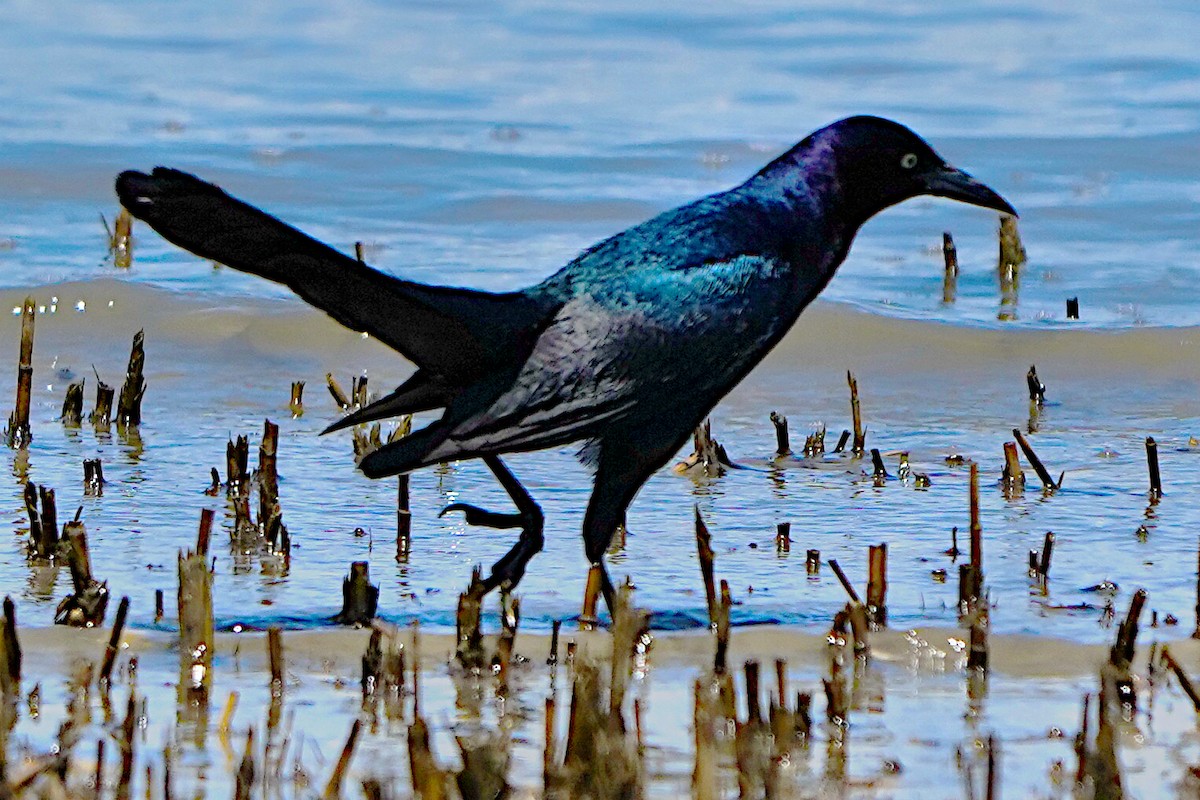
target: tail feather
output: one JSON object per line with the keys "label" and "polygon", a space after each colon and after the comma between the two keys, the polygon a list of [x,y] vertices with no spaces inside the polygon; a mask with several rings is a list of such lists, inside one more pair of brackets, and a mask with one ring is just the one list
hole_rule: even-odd
{"label": "tail feather", "polygon": [[494,294],[456,288],[429,286],[391,277],[314,239],[262,211],[185,172],[160,167],[147,174],[127,170],[117,178],[116,189],[123,206],[170,241],[205,258],[287,285],[305,300],[353,330],[365,331],[407,357],[419,366],[451,383],[465,384],[496,365],[509,362],[518,351],[531,346],[550,308],[523,293]]}
{"label": "tail feather", "polygon": [[454,398],[446,386],[418,370],[409,380],[388,395],[344,416],[323,430],[321,436],[350,427],[382,419],[446,406]]}

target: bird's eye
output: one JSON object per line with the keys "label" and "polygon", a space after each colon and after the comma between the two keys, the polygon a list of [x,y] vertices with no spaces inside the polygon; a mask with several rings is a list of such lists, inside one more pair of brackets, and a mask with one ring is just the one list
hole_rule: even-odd
{"label": "bird's eye", "polygon": [[908,153],[903,156],[900,163],[902,168],[906,169],[911,169],[915,167],[918,161],[918,156],[913,153]]}

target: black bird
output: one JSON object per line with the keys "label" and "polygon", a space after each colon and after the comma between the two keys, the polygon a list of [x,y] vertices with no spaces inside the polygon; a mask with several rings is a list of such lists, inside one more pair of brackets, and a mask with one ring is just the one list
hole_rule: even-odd
{"label": "black bird", "polygon": [[457,503],[446,510],[465,510],[468,524],[523,529],[519,541],[493,568],[486,588],[516,584],[542,543],[542,511],[497,457],[503,453],[529,451],[583,441],[578,457],[594,470],[594,487],[582,527],[586,557],[602,569],[605,599],[612,608],[612,586],[603,570],[603,554],[640,486],[678,451],[713,407],[769,352],[834,275],[861,224],[886,207],[919,195],[942,196],[1015,215],[1013,208],[993,190],[949,165],[912,131],[890,120],[857,115],[816,131],[738,186],[665,212],[592,246],[543,282],[518,292],[494,293],[419,284],[383,274],[187,173],[165,168],[120,174],[115,185],[122,204],[168,240],[203,257],[279,282],[350,329],[366,331],[416,364],[418,370],[393,393],[337,421],[328,431],[405,413],[444,408],[441,419],[362,458],[360,470],[375,479],[439,463],[481,456],[512,498],[519,513],[504,515]]}

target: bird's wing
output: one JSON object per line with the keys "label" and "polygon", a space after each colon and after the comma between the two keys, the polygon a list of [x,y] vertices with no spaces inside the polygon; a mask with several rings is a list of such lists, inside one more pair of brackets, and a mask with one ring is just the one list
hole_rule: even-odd
{"label": "bird's wing", "polygon": [[427,286],[391,277],[337,251],[256,208],[187,173],[159,167],[149,174],[127,171],[118,176],[116,190],[123,205],[168,240],[200,256],[287,285],[301,297],[352,330],[368,332],[421,367],[459,384],[500,363],[510,363],[530,347],[552,309],[522,293],[494,294],[450,287]]}
{"label": "bird's wing", "polygon": [[591,437],[624,419],[652,423],[657,414],[668,420],[680,408],[687,408],[687,417],[704,414],[763,357],[794,320],[800,306],[789,283],[789,272],[779,261],[763,256],[742,256],[690,270],[630,273],[567,302],[542,333],[513,384],[487,410],[458,423],[431,456],[429,463],[491,452],[537,449]]}

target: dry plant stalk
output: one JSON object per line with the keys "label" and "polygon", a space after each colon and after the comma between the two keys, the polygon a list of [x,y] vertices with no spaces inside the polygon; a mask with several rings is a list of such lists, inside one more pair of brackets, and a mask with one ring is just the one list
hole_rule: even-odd
{"label": "dry plant stalk", "polygon": [[[862,423],[857,381],[851,372],[847,371],[847,380],[849,384],[853,430],[853,440],[851,452],[855,457],[862,457],[865,452],[865,432]],[[839,443],[839,452],[843,443]]]}
{"label": "dry plant stalk", "polygon": [[1036,365],[1032,365],[1027,373],[1026,378],[1030,401],[1035,403],[1039,407],[1044,405],[1045,399],[1046,386],[1039,379],[1036,369]]}
{"label": "dry plant stalk", "polygon": [[1011,320],[1016,318],[1015,308],[1018,303],[1020,275],[1021,268],[1027,260],[1026,253],[1021,241],[1015,218],[1007,215],[1000,217],[998,236],[999,241],[998,274],[1001,294],[1000,303],[1001,309],[998,315],[999,320]]}
{"label": "dry plant stalk", "polygon": [[1042,482],[1045,490],[1052,491],[1061,487],[1062,475],[1056,482],[1033,450],[1027,439],[1019,429],[1013,428],[1013,435],[1021,449]]}
{"label": "dry plant stalk", "polygon": [[790,534],[791,526],[791,522],[779,522],[777,526],[775,541],[777,554],[790,553],[791,539]]}
{"label": "dry plant stalk", "polygon": [[84,481],[84,494],[87,496],[102,496],[105,482],[101,458],[84,459],[83,463]]}
{"label": "dry plant stalk", "polygon": [[515,645],[515,640],[520,618],[520,600],[507,592],[502,592],[500,606],[502,631],[498,639],[496,652],[492,659],[492,668],[498,679],[498,695],[507,696],[508,676]]}
{"label": "dry plant stalk", "polygon": [[323,800],[335,800],[341,796],[341,788],[358,740],[361,731],[362,721],[359,717],[353,721],[347,740],[342,749],[333,771],[322,794]]}
{"label": "dry plant stalk", "polygon": [[227,443],[226,454],[226,490],[227,496],[235,498],[244,497],[249,493],[250,475],[248,464],[249,454],[249,445],[248,438],[240,434],[235,441],[231,440]]}
{"label": "dry plant stalk", "polygon": [[208,555],[213,519],[213,510],[202,509],[196,551],[181,550],[178,557],[178,593],[177,597],[180,640],[181,671],[187,678],[187,689],[206,696],[211,685],[211,670],[214,645],[214,624],[212,600],[212,573],[209,566]]}
{"label": "dry plant stalk", "polygon": [[93,627],[103,623],[109,595],[106,584],[95,579],[92,573],[85,526],[77,519],[64,525],[64,537],[66,544],[66,556],[72,577],[73,593],[62,600],[56,610],[55,623],[75,627]]}
{"label": "dry plant stalk", "polygon": [[1015,442],[1005,442],[1003,445],[1005,464],[1001,480],[1004,491],[1009,494],[1018,492],[1024,488],[1025,482],[1025,476],[1020,464],[1017,451],[1017,446]]}
{"label": "dry plant stalk", "polygon": [[734,466],[725,449],[711,434],[711,419],[707,419],[693,432],[694,452],[684,460],[675,464],[672,469],[678,474],[708,477],[718,477],[724,474],[726,468]]}
{"label": "dry plant stalk", "polygon": [[[825,439],[827,430],[824,424],[811,433],[807,435],[804,448],[804,456],[810,458],[823,455],[825,451]],[[844,448],[844,441],[841,441],[839,446]]]}
{"label": "dry plant stalk", "polygon": [[[123,206],[117,213],[109,240],[109,252],[113,255],[114,266],[121,268],[130,268],[133,258],[133,237],[132,233],[133,217]],[[102,216],[107,230],[107,223]]]}
{"label": "dry plant stalk", "polygon": [[1168,647],[1164,645],[1161,651],[1161,657],[1164,663],[1172,670],[1180,684],[1181,688],[1191,701],[1197,713],[1200,713],[1200,696],[1191,681],[1182,667],[1170,653]]}
{"label": "dry plant stalk", "polygon": [[335,624],[350,625],[357,627],[367,626],[376,615],[380,588],[370,583],[368,561],[356,561],[351,563],[349,575],[343,580],[343,608],[331,619]]}
{"label": "dry plant stalk", "polygon": [[289,403],[289,409],[292,415],[293,419],[298,418],[303,415],[304,411],[303,400],[303,392],[306,381],[295,381],[291,383],[291,389]]}
{"label": "dry plant stalk", "polygon": [[744,665],[747,706],[747,716],[745,720],[735,720],[734,752],[738,775],[739,793],[740,798],[775,797],[777,772],[773,769],[773,735],[770,727],[763,718],[760,705],[759,666],[758,661],[747,661]]}
{"label": "dry plant stalk", "polygon": [[589,569],[585,589],[581,613],[579,619],[580,630],[587,631],[595,630],[598,624],[597,610],[599,597],[602,586],[602,567],[598,564],[592,564]]}
{"label": "dry plant stalk", "polygon": [[955,303],[957,291],[957,280],[959,269],[956,247],[950,232],[946,230],[943,234],[944,275],[943,280],[943,296],[942,300],[945,305]]}
{"label": "dry plant stalk", "polygon": [[235,781],[234,800],[251,800],[253,793],[253,789],[257,779],[257,767],[255,761],[255,751],[254,747],[255,733],[254,728],[250,727],[247,732],[246,741],[242,759],[235,774]]}
{"label": "dry plant stalk", "polygon": [[711,535],[701,515],[699,507],[697,504],[694,508],[695,530],[699,563],[705,589],[706,603],[711,627],[716,625],[717,599],[714,571],[714,552],[711,545]]}
{"label": "dry plant stalk", "polygon": [[97,391],[94,409],[89,416],[89,422],[98,430],[108,430],[111,424],[112,408],[115,393],[115,389],[97,378]]}
{"label": "dry plant stalk", "polygon": [[473,569],[470,584],[467,590],[459,595],[456,617],[456,659],[464,669],[475,671],[482,669],[486,662],[481,629],[482,604],[485,593],[485,585],[481,575],[481,568],[477,564]]}
{"label": "dry plant stalk", "polygon": [[27,297],[22,305],[21,330],[15,404],[14,410],[10,416],[6,432],[7,443],[10,448],[21,449],[27,447],[32,439],[30,424],[30,409],[33,371],[32,360],[36,307],[33,297]]}
{"label": "dry plant stalk", "polygon": [[1108,702],[1112,702],[1136,711],[1137,703],[1135,683],[1132,671],[1132,664],[1135,653],[1139,619],[1148,596],[1144,589],[1138,589],[1133,596],[1125,619],[1119,624],[1116,639],[1110,650],[1109,659],[1101,668],[1101,694]]}
{"label": "dry plant stalk", "polygon": [[63,424],[72,427],[77,427],[82,424],[84,393],[84,380],[79,380],[68,385],[60,417]]}
{"label": "dry plant stalk", "polygon": [[774,427],[776,438],[776,456],[783,456],[789,455],[793,452],[790,447],[788,425],[788,421],[786,417],[781,415],[775,411],[771,411],[769,417]]}
{"label": "dry plant stalk", "polygon": [[1145,441],[1145,445],[1148,465],[1150,488],[1150,497],[1152,501],[1157,501],[1163,495],[1161,477],[1159,468],[1158,451],[1157,443],[1154,438],[1148,436]]}
{"label": "dry plant stalk", "polygon": [[867,592],[866,609],[870,623],[874,628],[886,627],[887,621],[887,608],[886,604],[887,584],[887,543],[882,543],[869,547],[869,570]]}
{"label": "dry plant stalk", "polygon": [[351,401],[332,374],[327,372],[326,377],[327,386],[339,410],[344,412],[349,410],[353,407]]}
{"label": "dry plant stalk", "polygon": [[268,655],[270,678],[270,690],[273,698],[282,697],[285,685],[284,674],[284,662],[282,640],[282,629],[274,624],[267,629],[267,637]]}
{"label": "dry plant stalk", "polygon": [[117,415],[118,429],[139,426],[141,421],[141,405],[147,387],[143,376],[145,358],[144,347],[144,330],[139,330],[133,339],[126,377],[119,396]]}
{"label": "dry plant stalk", "polygon": [[102,686],[110,684],[112,672],[118,654],[120,641],[127,618],[130,602],[129,597],[121,597],[110,638],[107,644],[99,676],[99,681]]}
{"label": "dry plant stalk", "polygon": [[7,702],[16,698],[20,693],[20,687],[22,663],[22,651],[18,640],[15,607],[11,597],[5,596],[3,603],[3,628],[0,632],[0,698]]}
{"label": "dry plant stalk", "polygon": [[[31,559],[47,561],[55,560],[60,554],[60,546],[55,495],[54,490],[43,486],[35,487],[31,481],[25,485],[24,498],[30,529],[30,539],[26,549]],[[39,514],[38,505],[40,499],[41,511]]]}

